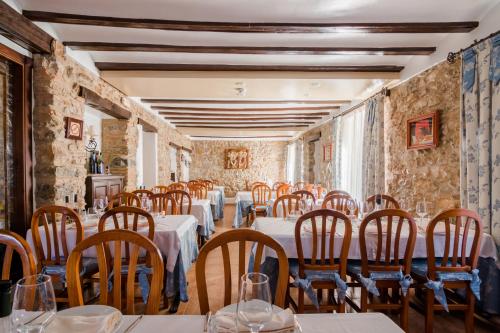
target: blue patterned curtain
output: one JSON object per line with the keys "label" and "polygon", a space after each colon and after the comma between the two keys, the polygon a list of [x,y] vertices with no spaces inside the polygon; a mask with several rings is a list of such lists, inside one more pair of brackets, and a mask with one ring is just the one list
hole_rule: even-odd
{"label": "blue patterned curtain", "polygon": [[363,141],[362,175],[363,193],[363,199],[378,193],[384,193],[385,189],[384,134],[384,98],[380,94],[367,101],[366,105],[364,134]]}
{"label": "blue patterned curtain", "polygon": [[490,233],[495,240],[498,249],[500,250],[500,84],[500,35],[497,35],[469,49],[462,54],[462,121],[461,128],[462,132],[461,153],[461,194],[462,206],[478,212],[481,216],[485,232]]}

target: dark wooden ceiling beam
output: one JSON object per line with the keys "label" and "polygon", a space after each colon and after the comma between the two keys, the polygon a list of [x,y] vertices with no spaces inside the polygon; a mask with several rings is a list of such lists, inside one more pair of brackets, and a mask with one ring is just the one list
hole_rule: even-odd
{"label": "dark wooden ceiling beam", "polygon": [[434,53],[437,47],[255,47],[233,46],[190,46],[172,45],[150,44],[124,43],[93,42],[67,41],[63,44],[75,50],[96,51],[140,52],[171,52],[194,53],[212,53],[235,54],[250,54],[265,55],[269,54],[296,55],[428,55]]}
{"label": "dark wooden ceiling beam", "polygon": [[216,64],[178,64],[156,63],[135,63],[113,62],[96,62],[95,64],[98,69],[102,71],[233,71],[237,72],[241,71],[256,72],[331,72],[378,72],[397,73],[404,69],[404,66],[392,65],[360,65],[338,66],[330,66],[318,65],[314,66],[304,65],[238,65]]}
{"label": "dark wooden ceiling beam", "polygon": [[178,125],[175,127],[180,128],[215,128],[222,129],[220,128],[227,129],[238,129],[242,130],[253,129],[262,129],[283,128],[305,128],[309,126],[307,125],[295,125],[291,126],[287,125],[283,125],[263,126],[250,126],[246,125],[238,126],[232,126],[212,125]]}
{"label": "dark wooden ceiling beam", "polygon": [[241,119],[245,121],[273,120],[318,120],[323,118],[321,117],[291,117],[287,116],[279,117],[214,117],[216,118],[210,117],[181,117],[176,116],[172,117],[163,117],[170,121],[179,121],[183,120],[188,121],[194,120],[207,121],[215,121],[234,120]]}
{"label": "dark wooden ceiling beam", "polygon": [[81,86],[79,92],[79,96],[85,98],[85,103],[101,111],[106,114],[118,119],[129,119],[132,113],[119,105],[113,102],[108,99],[102,97],[95,92],[85,87]]}
{"label": "dark wooden ceiling beam", "polygon": [[19,13],[3,1],[0,1],[0,34],[18,44],[33,53],[51,53],[51,46],[53,39],[52,37],[25,17]]}
{"label": "dark wooden ceiling beam", "polygon": [[142,98],[141,102],[145,103],[154,104],[166,104],[170,103],[177,104],[330,104],[328,105],[337,104],[343,104],[350,103],[352,100],[224,100],[202,99],[177,99],[155,98]]}
{"label": "dark wooden ceiling beam", "polygon": [[291,138],[294,136],[290,135],[278,135],[274,136],[272,135],[252,136],[247,136],[221,135],[216,136],[204,135],[190,135],[191,138],[200,138],[198,139],[207,138],[213,138],[234,139],[247,139],[266,138],[270,138],[274,139],[281,138]]}
{"label": "dark wooden ceiling beam", "polygon": [[218,121],[214,122],[206,121],[189,121],[183,122],[175,121],[171,121],[171,123],[177,126],[180,125],[238,125],[287,125],[291,126],[298,125],[307,125],[314,124],[314,121],[285,121],[281,122],[273,121],[251,121],[253,122],[245,121],[230,121],[232,122],[224,121],[225,122]]}
{"label": "dark wooden ceiling beam", "polygon": [[469,32],[478,26],[478,21],[454,22],[393,22],[387,23],[383,22],[373,23],[269,23],[235,22],[215,22],[170,20],[114,17],[82,15],[74,14],[26,10],[22,13],[28,18],[34,21],[66,24],[87,25],[144,29],[176,30],[181,31],[200,31],[246,33],[369,33],[458,33]]}
{"label": "dark wooden ceiling beam", "polygon": [[337,106],[315,106],[293,107],[272,107],[266,108],[262,107],[258,108],[217,108],[195,107],[178,107],[156,106],[150,107],[154,110],[164,111],[168,110],[187,111],[194,111],[203,112],[207,111],[218,112],[263,112],[286,111],[301,111],[324,110],[337,110],[341,107]]}
{"label": "dark wooden ceiling beam", "polygon": [[330,115],[330,113],[328,112],[298,113],[275,113],[243,114],[214,113],[208,112],[199,113],[185,112],[166,112],[162,111],[164,112],[159,112],[159,114],[169,118],[175,118],[179,116],[188,117],[200,117],[204,118],[215,117],[247,118],[260,117],[290,117],[309,118],[320,117]]}

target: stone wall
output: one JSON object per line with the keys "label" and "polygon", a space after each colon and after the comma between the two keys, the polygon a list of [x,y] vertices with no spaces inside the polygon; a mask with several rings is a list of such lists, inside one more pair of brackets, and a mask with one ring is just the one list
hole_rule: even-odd
{"label": "stone wall", "polygon": [[[34,55],[34,99],[33,128],[35,164],[35,199],[37,207],[46,204],[63,204],[65,195],[77,194],[82,202],[84,197],[87,157],[83,141],[65,139],[64,118],[69,116],[83,120],[84,108],[84,99],[78,96],[80,85],[132,112],[132,117],[120,124],[120,130],[125,130],[123,137],[125,149],[113,152],[113,159],[119,157],[127,164],[126,170],[114,170],[126,176],[125,186],[127,190],[133,189],[136,183],[135,156],[137,141],[137,123],[140,118],[156,127],[158,131],[158,182],[169,183],[169,142],[174,142],[179,145],[190,147],[190,140],[168,125],[157,116],[147,111],[140,105],[129,99],[127,105],[121,103],[127,96],[82,66],[65,54],[64,45],[55,41],[52,55]],[[109,163],[111,155],[105,157]]]}
{"label": "stone wall", "polygon": [[[218,179],[225,188],[227,196],[232,197],[237,191],[245,190],[245,180],[250,182],[267,179],[273,182],[280,180],[285,180],[286,176],[285,170],[286,164],[286,152],[287,142],[272,141],[217,141],[193,141],[193,145],[192,162],[190,170],[190,179],[201,178]],[[249,168],[242,170],[232,170],[224,169],[224,150],[228,148],[234,148],[241,147],[248,148],[250,153]]]}
{"label": "stone wall", "polygon": [[[429,69],[392,89],[390,97],[385,99],[385,110],[384,114],[385,128],[385,162],[386,192],[394,196],[399,200],[405,203],[408,209],[414,210],[417,202],[423,200],[433,203],[435,210],[459,206],[460,198],[460,67],[460,60],[451,65],[445,61]],[[440,109],[440,117],[439,144],[437,148],[421,150],[407,150],[406,145],[406,125],[408,119],[434,111]]]}

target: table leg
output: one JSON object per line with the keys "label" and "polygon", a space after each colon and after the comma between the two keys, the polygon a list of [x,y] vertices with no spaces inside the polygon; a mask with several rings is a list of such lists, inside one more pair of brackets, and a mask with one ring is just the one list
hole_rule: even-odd
{"label": "table leg", "polygon": [[180,304],[180,292],[177,292],[175,296],[169,309],[169,313],[176,313]]}

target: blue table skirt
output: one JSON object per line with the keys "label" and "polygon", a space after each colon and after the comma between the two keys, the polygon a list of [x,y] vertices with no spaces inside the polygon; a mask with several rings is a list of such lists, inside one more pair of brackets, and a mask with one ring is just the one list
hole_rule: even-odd
{"label": "blue table skirt", "polygon": [[248,216],[251,213],[253,205],[253,201],[249,200],[240,200],[235,203],[235,216],[233,222],[233,228],[239,228],[243,222],[243,218]]}
{"label": "blue table skirt", "polygon": [[224,198],[223,191],[218,191],[222,194],[219,196],[218,195],[218,200],[217,204],[214,205],[214,204],[211,205],[212,211],[213,216],[214,220],[218,220],[223,219],[224,215],[224,204],[225,200]]}

